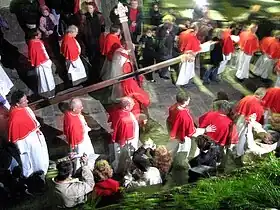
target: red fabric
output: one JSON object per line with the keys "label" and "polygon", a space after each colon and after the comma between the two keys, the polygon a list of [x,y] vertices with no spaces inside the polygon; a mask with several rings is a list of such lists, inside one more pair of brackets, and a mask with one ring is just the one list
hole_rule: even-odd
{"label": "red fabric", "polygon": [[231,31],[230,29],[226,29],[225,31],[224,29],[223,36],[223,54],[225,55],[229,55],[229,54],[234,52],[235,48],[234,47],[234,43],[231,38]]}
{"label": "red fabric", "polygon": [[269,88],[266,93],[266,94],[263,99],[263,104],[265,108],[269,109],[273,112],[278,113],[280,113],[280,99],[279,101],[280,93],[280,89],[279,87],[275,87],[273,88]]}
{"label": "red fabric", "polygon": [[95,183],[94,190],[96,195],[99,196],[108,196],[113,195],[113,194],[118,192],[120,187],[119,182],[112,179],[109,179]]}
{"label": "red fabric", "polygon": [[64,126],[63,131],[64,129],[64,135],[65,135],[69,145],[73,149],[83,141],[83,126],[80,119],[78,115],[76,115],[69,111],[67,111],[64,116]]}
{"label": "red fabric", "polygon": [[241,50],[245,52],[248,55],[253,55],[258,49],[259,51],[259,41],[256,35],[253,33],[249,31],[244,31],[240,33],[240,39],[239,43]]}
{"label": "red fabric", "polygon": [[41,64],[46,62],[49,58],[49,57],[46,52],[44,48],[44,45],[42,41],[38,39],[33,39],[29,41],[28,46],[28,53],[29,59],[31,63],[31,65],[37,67],[41,65]]}
{"label": "red fabric", "polygon": [[76,39],[68,34],[66,34],[63,38],[61,46],[61,52],[63,56],[64,56],[66,60],[75,61],[77,60],[80,54],[80,51],[78,46],[77,43]]}
{"label": "red fabric", "polygon": [[262,39],[260,43],[260,47],[263,53],[268,55],[270,58],[275,59],[280,59],[280,42],[274,37],[266,37]]}
{"label": "red fabric", "polygon": [[[138,9],[130,8],[129,19],[131,22],[136,22],[138,13]],[[133,32],[131,33],[135,32],[136,28],[136,26],[134,26],[130,25],[130,32]]]}
{"label": "red fabric", "polygon": [[191,137],[196,131],[194,123],[192,118],[188,109],[184,109],[182,110],[178,108],[178,104],[176,103],[169,108],[169,115],[167,119],[167,121],[170,126],[170,138],[173,139],[177,139],[184,143],[184,137]]}
{"label": "red fabric", "polygon": [[0,133],[2,134],[7,133],[8,129],[9,112],[9,111],[3,106],[0,106]]}
{"label": "red fabric", "polygon": [[34,120],[27,110],[24,108],[20,108],[12,107],[9,114],[11,115],[9,115],[8,128],[9,126],[8,135],[8,140],[13,143],[17,143],[16,142],[25,138],[32,132],[36,130],[37,128],[36,122]]}
{"label": "red fabric", "polygon": [[261,122],[263,118],[264,113],[264,109],[260,100],[255,97],[257,96],[251,95],[249,96],[247,96],[240,100],[236,108],[235,112],[239,115],[243,115],[246,117],[248,117],[254,113],[256,113],[257,117],[256,121],[259,122]]}
{"label": "red fabric", "polygon": [[109,113],[109,117],[108,121],[112,123],[111,125],[112,131],[113,129],[112,138],[112,142],[120,144],[121,147],[123,147],[127,141],[132,140],[134,137],[135,139],[134,127],[134,123],[132,118],[131,117],[130,112],[117,108],[119,109],[112,109]]}
{"label": "red fabric", "polygon": [[104,44],[104,45],[102,53],[104,55],[108,58],[107,59],[111,61],[114,53],[117,49],[121,47],[121,43],[119,37],[117,35],[113,34],[108,34],[105,39]]}
{"label": "red fabric", "polygon": [[99,38],[100,51],[101,53],[102,54],[104,50],[104,46],[106,37],[106,33],[104,32],[103,34],[102,32]]}
{"label": "red fabric", "polygon": [[74,0],[74,11],[73,9],[74,14],[75,14],[80,11],[80,0]]}
{"label": "red fabric", "polygon": [[276,66],[275,71],[279,73],[280,73],[280,58],[277,62],[275,68]]}
{"label": "red fabric", "polygon": [[230,118],[215,111],[211,111],[204,114],[204,115],[199,118],[199,127],[202,128],[206,128],[207,126],[212,125],[216,126],[216,132],[206,133],[207,137],[208,136],[214,141],[218,144],[222,146],[233,144],[237,144],[238,142],[238,136],[236,127],[233,123],[233,122]]}
{"label": "red fabric", "polygon": [[[141,110],[141,104],[146,107],[148,107],[150,103],[150,101],[149,94],[142,89],[134,78],[131,78],[121,82],[121,86],[123,91],[123,95],[126,96],[133,98],[135,104],[131,112],[137,117],[140,114]],[[130,62],[126,62],[123,67],[123,72],[126,74],[132,72],[132,67]],[[139,77],[140,81],[140,83],[143,83],[143,77]]]}
{"label": "red fabric", "polygon": [[200,46],[200,42],[197,37],[194,33],[192,29],[188,29],[190,30],[183,31],[179,36],[179,48],[181,52],[191,51],[195,53],[200,51],[201,50]]}

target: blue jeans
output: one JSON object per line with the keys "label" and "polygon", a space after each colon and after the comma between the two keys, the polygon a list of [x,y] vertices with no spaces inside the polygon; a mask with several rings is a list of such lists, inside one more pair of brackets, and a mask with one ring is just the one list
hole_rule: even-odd
{"label": "blue jeans", "polygon": [[209,80],[216,81],[218,80],[217,75],[219,66],[214,66],[212,67],[206,71],[203,77],[203,81],[207,83],[208,83],[211,81]]}

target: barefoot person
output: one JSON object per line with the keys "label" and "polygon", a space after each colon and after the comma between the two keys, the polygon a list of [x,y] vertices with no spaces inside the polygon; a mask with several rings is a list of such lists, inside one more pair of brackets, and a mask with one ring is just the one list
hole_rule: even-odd
{"label": "barefoot person", "polygon": [[43,171],[45,175],[48,169],[49,163],[49,159],[48,150],[45,139],[44,134],[40,130],[40,123],[38,122],[34,113],[28,106],[28,101],[26,95],[22,91],[18,90],[13,93],[11,97],[11,101],[12,107],[10,111],[10,116],[8,124],[8,140],[16,145],[19,150],[21,162],[22,162],[22,171],[24,177],[29,177],[33,173],[39,171]]}

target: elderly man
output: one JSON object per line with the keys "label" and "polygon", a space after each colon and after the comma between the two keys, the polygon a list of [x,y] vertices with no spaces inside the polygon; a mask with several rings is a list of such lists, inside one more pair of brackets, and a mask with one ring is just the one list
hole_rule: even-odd
{"label": "elderly man", "polygon": [[49,163],[49,158],[48,151],[44,136],[40,129],[40,124],[37,120],[34,113],[28,106],[28,101],[26,95],[22,91],[18,90],[12,94],[11,99],[12,107],[10,111],[10,116],[8,124],[8,140],[13,143],[18,147],[22,164],[23,176],[28,177],[33,173],[39,171],[43,171],[45,175],[48,169]]}
{"label": "elderly man", "polygon": [[240,33],[240,42],[239,40],[240,51],[238,65],[237,69],[236,76],[239,81],[242,81],[249,78],[250,63],[251,59],[254,54],[259,48],[259,41],[257,35],[256,37],[256,32],[258,28],[259,27],[255,24],[250,24],[249,29]]}
{"label": "elderly man", "polygon": [[121,99],[119,108],[110,113],[108,121],[111,122],[111,127],[113,131],[112,134],[110,149],[110,155],[113,155],[112,160],[114,160],[113,165],[116,170],[118,167],[120,155],[125,149],[132,155],[131,151],[138,149],[139,133],[139,126],[135,116],[131,111],[132,111],[134,104],[133,99],[129,97],[123,97]]}
{"label": "elderly man", "polygon": [[90,138],[88,134],[88,133],[91,129],[88,126],[82,113],[83,107],[82,102],[79,98],[75,98],[70,101],[70,111],[65,112],[64,121],[64,133],[68,142],[70,149],[71,152],[75,152],[80,155],[86,154],[87,155],[95,154],[93,146]]}
{"label": "elderly man", "polygon": [[69,79],[72,81],[73,85],[76,85],[86,80],[87,76],[86,71],[81,59],[80,58],[81,48],[79,44],[75,38],[76,37],[78,33],[78,29],[76,26],[72,25],[68,27],[67,32],[63,38],[61,46],[61,52],[65,58],[66,60],[66,65],[68,72]]}

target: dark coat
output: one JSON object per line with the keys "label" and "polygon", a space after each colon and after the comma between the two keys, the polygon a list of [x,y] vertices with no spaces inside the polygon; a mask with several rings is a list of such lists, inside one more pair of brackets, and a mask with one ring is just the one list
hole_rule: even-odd
{"label": "dark coat", "polygon": [[214,49],[210,52],[210,60],[212,65],[217,66],[219,65],[222,60],[223,62],[223,53],[222,49],[223,47],[222,40],[220,40],[216,37],[212,39],[214,40],[212,41],[216,41],[218,42],[214,45]]}
{"label": "dark coat", "polygon": [[140,39],[140,43],[145,45],[144,49],[143,50],[143,59],[155,59],[155,55],[156,53],[155,49],[156,45],[156,41],[154,37],[149,37],[145,35],[143,35]]}
{"label": "dark coat", "polygon": [[150,12],[151,21],[150,19],[151,25],[156,26],[160,26],[158,25],[162,24],[162,19],[163,15],[158,11],[154,11],[153,8]]}

